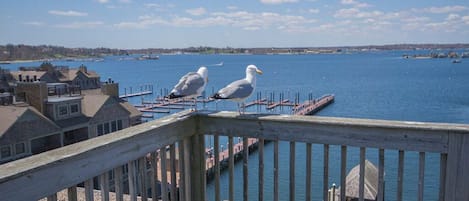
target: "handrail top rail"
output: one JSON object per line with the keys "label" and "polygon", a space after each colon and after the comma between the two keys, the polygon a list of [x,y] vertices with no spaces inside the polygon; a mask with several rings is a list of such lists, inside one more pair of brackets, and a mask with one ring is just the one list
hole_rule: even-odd
{"label": "handrail top rail", "polygon": [[372,119],[360,118],[338,117],[314,116],[303,116],[297,115],[252,113],[240,114],[238,112],[226,111],[201,111],[197,112],[197,116],[203,117],[227,119],[249,120],[282,122],[308,123],[326,125],[352,126],[367,127],[374,127],[396,129],[413,129],[427,131],[444,131],[465,134],[469,134],[469,124],[445,123],[428,122],[408,121],[390,120]]}

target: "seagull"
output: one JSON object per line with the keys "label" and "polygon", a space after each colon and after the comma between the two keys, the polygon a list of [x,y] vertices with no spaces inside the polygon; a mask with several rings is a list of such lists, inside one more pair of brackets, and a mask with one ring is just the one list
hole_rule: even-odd
{"label": "seagull", "polygon": [[238,110],[241,115],[241,111],[240,102],[243,108],[244,113],[244,101],[251,95],[254,90],[256,86],[256,73],[262,75],[263,72],[254,65],[248,65],[246,69],[246,78],[238,80],[231,83],[225,87],[219,90],[218,92],[211,96],[211,98],[216,99],[226,99],[231,100],[237,102],[238,106]]}
{"label": "seagull", "polygon": [[202,92],[203,92],[208,81],[208,71],[206,67],[202,66],[198,70],[197,72],[190,72],[180,78],[179,82],[176,84],[169,95],[165,97],[169,99],[182,98],[190,98],[194,99],[194,110],[196,110],[197,102],[197,97],[201,96]]}

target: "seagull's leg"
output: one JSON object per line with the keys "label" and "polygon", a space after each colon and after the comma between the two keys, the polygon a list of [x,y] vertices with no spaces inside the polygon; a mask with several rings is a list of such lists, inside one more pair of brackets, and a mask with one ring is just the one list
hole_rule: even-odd
{"label": "seagull's leg", "polygon": [[239,101],[237,104],[238,108],[238,111],[240,115],[241,113],[241,109]]}
{"label": "seagull's leg", "polygon": [[197,111],[197,97],[194,97],[194,103],[193,108],[194,106],[194,111]]}

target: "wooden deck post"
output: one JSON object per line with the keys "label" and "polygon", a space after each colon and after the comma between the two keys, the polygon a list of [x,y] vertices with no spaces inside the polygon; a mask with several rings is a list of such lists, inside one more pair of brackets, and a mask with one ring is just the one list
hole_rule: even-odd
{"label": "wooden deck post", "polygon": [[206,187],[205,166],[205,146],[204,135],[194,135],[187,138],[184,142],[185,159],[188,159],[184,161],[186,163],[185,167],[189,167],[185,169],[186,177],[186,194],[189,201],[191,200],[193,201],[206,200],[206,195],[205,191]]}
{"label": "wooden deck post", "polygon": [[467,200],[469,197],[469,191],[466,189],[469,189],[469,151],[469,134],[465,133],[461,134],[454,133],[449,135],[448,151],[446,172],[445,193],[445,200],[448,201]]}

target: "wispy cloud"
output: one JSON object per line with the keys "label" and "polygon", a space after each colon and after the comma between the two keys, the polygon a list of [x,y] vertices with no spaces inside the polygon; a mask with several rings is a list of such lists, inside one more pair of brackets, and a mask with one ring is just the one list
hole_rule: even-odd
{"label": "wispy cloud", "polygon": [[278,4],[289,3],[293,3],[298,1],[296,0],[259,0],[262,2],[260,3],[269,4]]}
{"label": "wispy cloud", "polygon": [[366,3],[359,2],[354,0],[341,0],[341,4],[346,5],[351,5],[351,6],[359,8],[369,7],[372,6]]}
{"label": "wispy cloud", "polygon": [[88,14],[89,13],[75,11],[71,10],[65,11],[55,10],[51,10],[47,12],[52,15],[67,16],[76,17],[87,16]]}
{"label": "wispy cloud", "polygon": [[202,7],[198,7],[200,8],[187,9],[186,12],[192,15],[197,16],[204,15],[206,13],[206,9]]}
{"label": "wispy cloud", "polygon": [[30,22],[25,22],[22,24],[28,25],[37,26],[40,27],[38,26],[43,26],[46,24],[43,22],[36,21],[32,21]]}
{"label": "wispy cloud", "polygon": [[103,25],[104,23],[100,21],[91,21],[89,22],[74,22],[67,24],[62,24],[56,25],[54,26],[60,28],[75,29],[90,28],[94,28]]}
{"label": "wispy cloud", "polygon": [[104,4],[109,2],[109,0],[95,0],[98,2]]}
{"label": "wispy cloud", "polygon": [[434,7],[430,7],[421,9],[413,9],[413,11],[418,12],[423,12],[437,14],[450,13],[455,12],[459,12],[464,11],[469,9],[469,8],[465,6],[456,5],[454,6]]}
{"label": "wispy cloud", "polygon": [[320,12],[320,10],[318,9],[309,9],[308,12],[311,13],[316,14]]}

